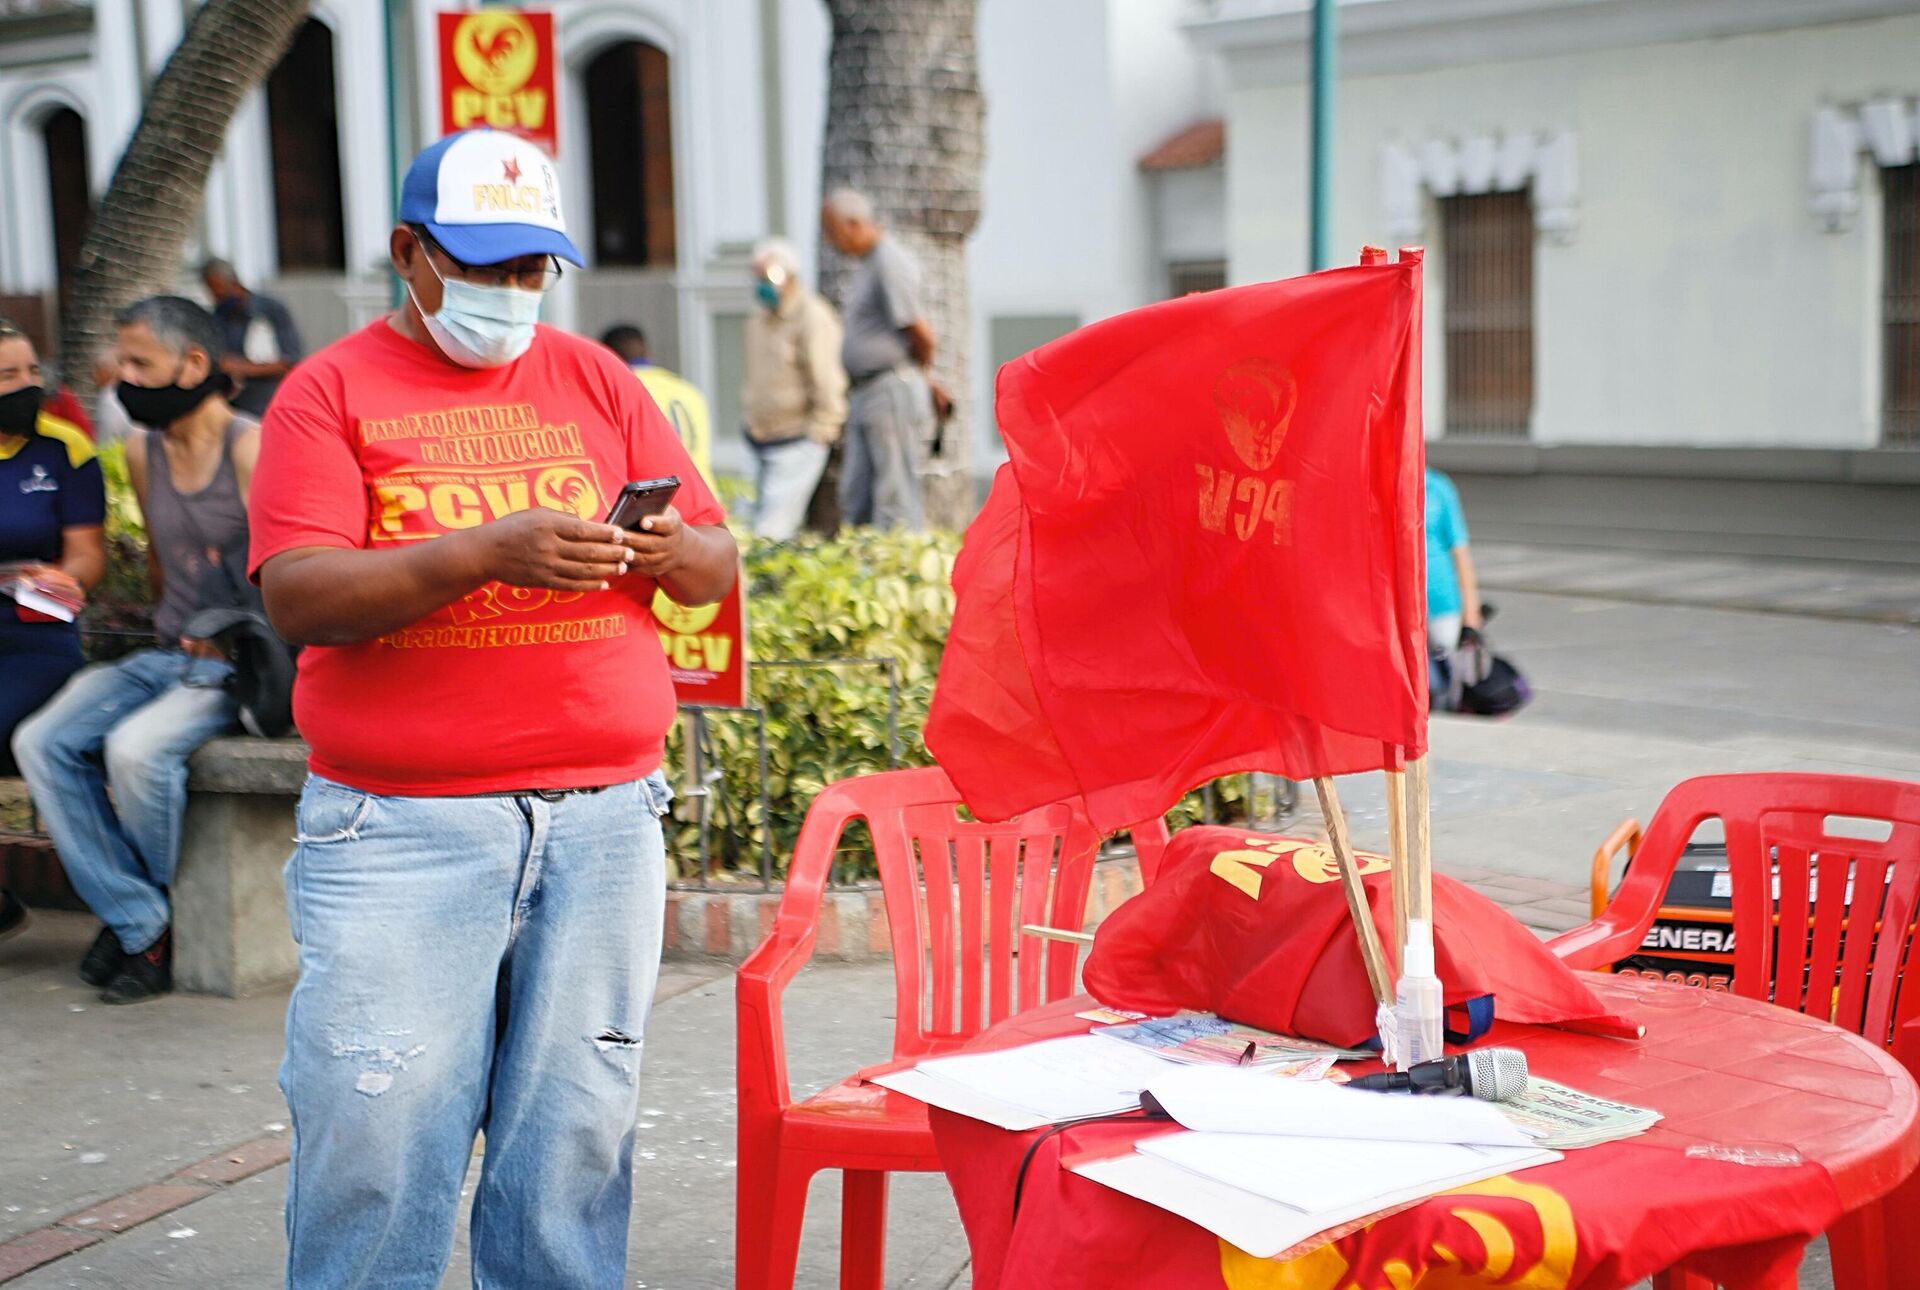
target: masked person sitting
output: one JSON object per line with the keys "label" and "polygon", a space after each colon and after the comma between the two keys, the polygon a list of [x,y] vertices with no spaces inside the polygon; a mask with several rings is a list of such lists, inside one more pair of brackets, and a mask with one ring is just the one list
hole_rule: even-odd
{"label": "masked person sitting", "polygon": [[118,317],[119,398],[139,431],[127,443],[128,472],[147,531],[149,571],[156,599],[155,646],[79,672],[13,735],[13,753],[73,887],[106,925],[82,961],[80,974],[110,1004],[153,998],[172,989],[169,889],[173,881],[186,799],[187,758],[202,742],[236,727],[237,705],[224,686],[232,669],[212,644],[182,637],[186,622],[218,593],[217,553],[244,550],[247,533],[246,498],[260,439],[259,424],[234,412],[225,399],[218,326],[206,310],[182,297],[156,296],[132,305]]}
{"label": "masked person sitting", "polygon": [[[312,752],[287,879],[288,911],[301,952],[280,1078],[296,1127],[288,1177],[289,1287],[438,1286],[448,1258],[476,1132],[486,1136],[470,1226],[474,1284],[579,1289],[624,1286],[641,1052],[663,938],[666,861],[660,818],[671,797],[659,767],[676,700],[652,611],[657,591],[686,606],[716,602],[730,589],[739,557],[720,508],[642,383],[607,348],[536,322],[544,293],[579,254],[565,232],[555,163],[529,141],[482,128],[452,135],[426,148],[410,165],[388,251],[406,291],[400,309],[307,358],[285,381],[268,413],[255,510],[253,560],[274,626],[302,650],[293,707]],[[624,483],[679,477],[674,504],[624,531],[606,521]]]}
{"label": "masked person sitting", "polygon": [[[31,338],[4,319],[0,319],[0,582],[16,585],[22,580],[57,593],[69,604],[80,603],[105,570],[103,474],[90,439],[76,426],[47,410],[47,381]],[[14,729],[84,665],[78,624],[19,600],[9,596],[0,603],[0,774],[16,774],[9,748]],[[23,928],[26,918],[24,905],[0,888],[0,940]]]}

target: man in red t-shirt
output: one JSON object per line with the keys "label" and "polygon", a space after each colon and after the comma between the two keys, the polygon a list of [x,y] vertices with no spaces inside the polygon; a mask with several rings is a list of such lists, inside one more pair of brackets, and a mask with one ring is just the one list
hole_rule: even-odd
{"label": "man in red t-shirt", "polygon": [[[672,796],[658,770],[675,700],[651,611],[656,588],[683,605],[713,603],[731,587],[739,559],[721,510],[666,421],[610,351],[535,323],[543,291],[578,254],[564,230],[554,163],[535,146],[507,133],[473,129],[430,145],[411,165],[389,254],[408,294],[401,309],[314,355],[287,377],[266,417],[253,491],[253,564],[275,627],[302,652],[295,717],[313,752],[285,886],[302,970],[289,1007],[282,1081],[295,1126],[288,1201],[289,1287],[439,1284],[476,1130],[487,1144],[470,1223],[475,1284],[585,1288],[623,1285],[640,1051],[660,955],[666,874],[660,818]],[[630,532],[603,522],[625,481],[679,476],[675,504]]]}

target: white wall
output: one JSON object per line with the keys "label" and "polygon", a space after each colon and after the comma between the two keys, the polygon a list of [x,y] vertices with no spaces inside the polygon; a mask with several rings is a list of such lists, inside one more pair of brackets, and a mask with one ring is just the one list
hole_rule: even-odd
{"label": "white wall", "polygon": [[[1812,114],[1820,104],[1920,92],[1920,17],[1894,17],[1771,33],[1342,79],[1336,111],[1335,245],[1345,251],[1386,237],[1380,161],[1384,145],[1488,130],[1569,128],[1576,134],[1580,176],[1577,230],[1564,246],[1541,240],[1536,249],[1536,443],[1866,447],[1878,441],[1878,224],[1871,214],[1843,232],[1827,232],[1809,209],[1808,139]],[[1303,85],[1235,88],[1230,113],[1231,273],[1239,283],[1289,275],[1306,269],[1306,103]],[[1435,434],[1444,395],[1438,319],[1429,314],[1428,424]],[[1429,280],[1437,284],[1444,248],[1436,247]]]}
{"label": "white wall", "polygon": [[990,465],[999,450],[991,428],[990,318],[1007,315],[1073,315],[1086,323],[1158,299],[1164,294],[1153,245],[1151,195],[1136,159],[1172,133],[1217,110],[1221,90],[1213,56],[1195,48],[1179,30],[1184,0],[983,0],[979,51],[988,112],[983,216],[968,249],[974,319],[975,395],[980,414],[978,458]]}

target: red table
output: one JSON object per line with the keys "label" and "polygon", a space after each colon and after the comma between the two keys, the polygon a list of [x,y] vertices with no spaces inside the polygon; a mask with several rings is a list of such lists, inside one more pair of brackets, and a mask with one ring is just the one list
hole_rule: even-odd
{"label": "red table", "polygon": [[[1194,1224],[1062,1169],[1061,1157],[1121,1149],[1148,1128],[1097,1123],[1054,1134],[1033,1151],[1016,1220],[1011,1197],[1021,1161],[1038,1135],[1014,1133],[935,1109],[930,1120],[971,1242],[975,1290],[1131,1286],[1254,1290],[1398,1290],[1424,1267],[1423,1287],[1505,1286],[1536,1290],[1615,1290],[1668,1267],[1684,1267],[1736,1287],[1791,1286],[1804,1244],[1841,1214],[1885,1195],[1920,1162],[1920,1091],[1899,1064],[1875,1046],[1816,1019],[1736,996],[1635,978],[1598,975],[1588,978],[1608,1007],[1645,1025],[1646,1038],[1634,1043],[1544,1028],[1496,1025],[1486,1042],[1524,1048],[1532,1071],[1584,1091],[1660,1110],[1665,1120],[1640,1138],[1566,1153],[1566,1159],[1462,1190],[1478,1199],[1438,1196],[1291,1262],[1253,1260]],[[1004,1047],[1086,1030],[1073,1014],[1091,1003],[1082,995],[1012,1019],[974,1039],[969,1050]],[[1793,1149],[1804,1164],[1766,1167],[1686,1157],[1687,1147],[1702,1143]]]}

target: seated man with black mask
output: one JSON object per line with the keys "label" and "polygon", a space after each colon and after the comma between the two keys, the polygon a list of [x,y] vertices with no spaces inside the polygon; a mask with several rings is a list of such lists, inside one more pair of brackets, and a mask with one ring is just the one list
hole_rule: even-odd
{"label": "seated man with black mask", "polygon": [[226,400],[218,325],[205,309],[180,297],[158,296],[136,303],[118,317],[118,396],[138,430],[126,444],[129,474],[147,530],[149,569],[156,601],[155,646],[81,671],[13,735],[14,756],[74,887],[106,925],[80,965],[81,976],[109,1003],[139,1002],[172,989],[169,890],[178,856],[189,756],[202,742],[235,728],[238,707],[224,685],[232,669],[210,642],[182,638],[185,624],[221,586],[210,553],[244,550],[247,533],[246,499],[259,446],[259,424],[234,412]]}

